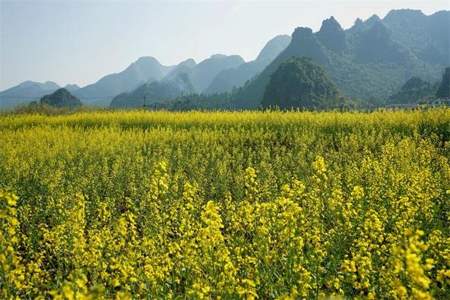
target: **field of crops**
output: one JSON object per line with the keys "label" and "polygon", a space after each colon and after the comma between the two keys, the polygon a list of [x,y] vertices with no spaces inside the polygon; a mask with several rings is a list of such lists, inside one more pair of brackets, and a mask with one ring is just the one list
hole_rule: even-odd
{"label": "field of crops", "polygon": [[0,298],[111,299],[150,299],[159,298],[288,299],[336,296],[366,298],[417,299],[448,298],[450,294],[450,141],[450,109],[436,109],[427,111],[357,113],[313,112],[194,112],[180,113],[135,111],[129,112],[88,112],[55,116],[27,115],[0,115]]}

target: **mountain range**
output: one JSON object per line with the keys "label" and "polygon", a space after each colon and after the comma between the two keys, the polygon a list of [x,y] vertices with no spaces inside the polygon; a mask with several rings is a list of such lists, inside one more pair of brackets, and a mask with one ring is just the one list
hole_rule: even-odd
{"label": "mountain range", "polygon": [[136,107],[149,106],[157,103],[171,100],[181,96],[195,93],[195,88],[189,78],[187,73],[180,73],[160,81],[153,81],[141,85],[131,92],[120,94],[112,99],[110,106],[115,108]]}
{"label": "mountain range", "polygon": [[102,106],[107,106],[113,97],[121,93],[132,90],[147,81],[160,80],[173,69],[173,66],[164,66],[160,64],[158,60],[152,57],[141,57],[130,65],[124,70],[118,73],[106,75],[94,83],[86,86],[74,91],[74,95],[82,100],[86,104]]}
{"label": "mountain range", "polygon": [[[332,17],[324,21],[319,31],[315,33],[309,28],[299,27],[293,32],[291,42],[285,50],[264,69],[261,74],[236,92],[234,106],[246,108],[254,108],[260,105],[265,89],[272,75],[282,63],[293,57],[308,57],[324,68],[338,87],[344,96],[364,101],[373,104],[383,104],[389,96],[399,90],[404,83],[412,77],[417,76],[434,83],[439,80],[444,68],[450,64],[450,44],[448,40],[450,33],[450,11],[444,11],[428,16],[419,11],[411,10],[393,10],[383,20],[375,15],[365,21],[358,19],[350,29],[344,31],[337,20]],[[407,37],[421,35],[422,39]],[[413,27],[408,26],[411,22],[415,23]]]}
{"label": "mountain range", "polygon": [[[383,104],[405,84],[411,77],[419,77],[428,82],[434,83],[440,79],[443,69],[450,65],[450,11],[440,11],[428,16],[418,10],[392,10],[382,19],[375,15],[366,20],[357,19],[351,28],[344,30],[334,17],[324,20],[319,32],[313,32],[310,28],[300,27],[296,28],[291,36],[281,35],[270,40],[261,51],[255,60],[246,63],[239,55],[213,55],[197,64],[192,58],[173,66],[164,66],[154,57],[142,57],[120,72],[104,76],[96,82],[80,88],[74,85],[67,85],[65,88],[88,105],[108,106],[112,102],[112,106],[125,107],[139,105],[145,96],[149,102],[163,102],[167,99],[195,93],[205,95],[228,92],[235,108],[254,108],[259,107],[267,85],[272,75],[282,63],[293,57],[310,57],[314,63],[320,64],[340,91],[342,96],[360,100],[366,103]],[[9,107],[30,102],[54,91],[60,87],[53,82],[40,83],[27,81],[0,93],[0,107]]]}
{"label": "mountain range", "polygon": [[129,92],[121,94],[112,99],[110,107],[134,107],[148,105],[160,104],[174,99],[183,96],[195,94],[202,94],[206,95],[227,92],[231,91],[233,88],[242,86],[245,82],[255,76],[262,70],[286,47],[290,40],[290,36],[277,36],[268,42],[255,60],[246,63],[240,56],[234,55],[229,56],[217,54],[197,64],[192,59],[184,61],[175,67],[161,80],[151,80],[139,86],[135,89]]}
{"label": "mountain range", "polygon": [[272,62],[272,60],[286,48],[290,42],[291,38],[289,35],[279,35],[269,41],[260,52],[255,60],[242,64],[235,68],[231,68],[223,70],[214,78],[209,86],[204,92],[206,94],[211,94],[227,92],[231,91],[235,87],[239,87],[243,85],[254,76],[261,72],[266,66]]}
{"label": "mountain range", "polygon": [[[255,60],[247,63],[239,55],[231,55],[215,54],[197,64],[193,59],[187,59],[174,66],[164,66],[155,57],[142,57],[120,72],[104,76],[94,83],[80,88],[76,85],[68,85],[64,87],[75,96],[79,98],[87,105],[102,106],[108,106],[115,97],[121,98],[140,94],[144,91],[149,91],[149,102],[153,96],[155,101],[163,99],[171,85],[174,84],[173,90],[168,94],[181,95],[189,91],[177,89],[180,79],[179,74],[185,74],[189,77],[184,79],[189,81],[193,88],[192,93],[213,93],[229,91],[234,87],[239,87],[258,73],[274,59],[288,44],[290,37],[285,35],[276,37],[269,41],[261,51]],[[37,100],[44,95],[51,93],[60,88],[56,83],[52,82],[41,83],[33,82],[34,86],[28,90],[22,88],[30,82],[24,82],[13,88],[0,92],[0,108],[7,108]],[[166,91],[161,95],[155,98],[154,90]],[[151,83],[162,81],[159,85]],[[116,100],[114,105],[121,103]],[[140,97],[139,101],[144,100]]]}
{"label": "mountain range", "polygon": [[171,78],[175,78],[180,74],[188,74],[190,80],[196,92],[202,92],[206,89],[217,74],[223,70],[236,67],[244,63],[244,61],[239,55],[229,55],[215,54],[197,64],[193,59],[189,59],[182,62],[175,66],[163,66],[156,58],[150,57],[142,57],[121,72],[108,75],[102,78],[95,83],[74,91],[74,95],[84,100],[84,102],[91,105],[108,106],[113,98],[119,94],[130,93],[144,85],[146,86],[153,82],[164,80],[165,85],[171,82]]}

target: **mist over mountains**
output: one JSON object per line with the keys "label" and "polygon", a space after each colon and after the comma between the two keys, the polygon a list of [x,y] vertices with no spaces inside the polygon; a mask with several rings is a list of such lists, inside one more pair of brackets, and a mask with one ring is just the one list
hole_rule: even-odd
{"label": "mist over mountains", "polygon": [[[281,64],[293,57],[307,57],[322,67],[340,91],[341,95],[350,99],[357,99],[366,103],[379,104],[387,103],[412,77],[434,84],[439,81],[445,68],[450,65],[450,11],[440,11],[428,16],[417,10],[404,9],[391,11],[382,19],[375,15],[364,21],[358,18],[350,29],[344,30],[334,16],[324,20],[319,31],[314,33],[310,28],[299,27],[294,30],[292,36],[280,35],[268,41],[255,60],[246,62],[238,55],[230,55],[216,54],[198,63],[191,58],[172,66],[162,65],[155,57],[141,57],[120,72],[104,76],[96,82],[80,88],[74,84],[64,87],[85,104],[99,106],[134,107],[142,105],[144,97],[148,103],[161,103],[192,94],[202,95],[207,99],[210,94],[229,93],[227,98],[235,108],[256,108],[260,106],[266,87],[271,77]],[[27,81],[0,93],[0,107],[11,107],[30,102],[55,91],[60,87],[54,82],[42,83]]]}

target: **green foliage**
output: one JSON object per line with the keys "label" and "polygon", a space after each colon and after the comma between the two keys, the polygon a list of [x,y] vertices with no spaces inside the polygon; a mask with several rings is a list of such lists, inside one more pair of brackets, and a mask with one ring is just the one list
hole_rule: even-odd
{"label": "green foliage", "polygon": [[3,115],[20,115],[31,114],[52,116],[53,115],[61,115],[78,113],[85,112],[98,111],[103,110],[97,107],[93,107],[82,105],[84,106],[68,107],[57,107],[39,103],[34,101],[26,105],[20,105],[16,107],[12,110],[0,112],[0,116]]}
{"label": "green foliage", "polygon": [[337,21],[334,17],[330,17],[330,18],[323,21],[321,28],[319,32],[317,32],[317,37],[325,47],[335,52],[340,53],[347,49],[346,40],[346,36],[345,32]]}
{"label": "green foliage", "polygon": [[323,68],[313,63],[311,59],[305,58],[293,58],[281,64],[279,68],[272,74],[271,79],[266,88],[262,103],[263,107],[278,107],[282,109],[299,108],[327,108],[335,107],[338,103],[338,91],[335,85],[327,76]]}
{"label": "green foliage", "polygon": [[231,93],[217,93],[208,95],[200,94],[193,94],[181,96],[176,98],[172,100],[168,100],[163,102],[157,102],[149,105],[149,109],[177,111],[202,110],[229,110],[238,109],[238,107],[233,106],[232,95]]}
{"label": "green foliage", "polygon": [[80,100],[76,97],[71,94],[67,89],[63,88],[57,90],[51,94],[44,96],[40,99],[40,103],[46,105],[62,108],[60,107],[68,107],[70,108],[82,106],[82,104]]}
{"label": "green foliage", "polygon": [[447,68],[446,68],[442,78],[442,81],[436,94],[437,97],[440,98],[450,98],[450,67],[449,67]]}
{"label": "green foliage", "polygon": [[431,99],[435,95],[436,87],[420,78],[416,77],[413,77],[407,81],[397,93],[389,97],[389,102],[395,104],[415,104],[421,102],[426,102]]}
{"label": "green foliage", "polygon": [[111,101],[110,107],[115,108],[128,108],[148,106],[154,105],[156,103],[160,103],[172,100],[184,94],[189,94],[194,93],[194,88],[187,74],[185,72],[177,75],[169,80],[155,81],[144,84],[140,86],[131,92],[118,95]]}

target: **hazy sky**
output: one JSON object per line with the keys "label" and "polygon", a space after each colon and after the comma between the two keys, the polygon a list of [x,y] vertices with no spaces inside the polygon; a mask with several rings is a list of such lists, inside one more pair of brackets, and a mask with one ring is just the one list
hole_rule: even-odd
{"label": "hazy sky", "polygon": [[333,15],[346,28],[350,27],[358,16],[365,20],[373,14],[383,17],[392,8],[410,8],[421,9],[427,14],[450,8],[450,0],[424,0],[416,1],[390,0],[366,1],[362,0],[286,1],[279,0],[267,1],[212,1],[177,1],[173,0],[151,1],[62,0],[0,1],[0,91],[25,80],[44,81],[50,80],[62,85],[73,83],[83,85],[94,82],[106,74],[120,71],[141,56],[154,56],[164,64],[175,64],[190,57],[194,58],[197,62],[215,53],[239,54],[246,60],[252,60],[268,40],[279,34],[291,34],[296,26],[308,26],[318,31],[323,19]]}

